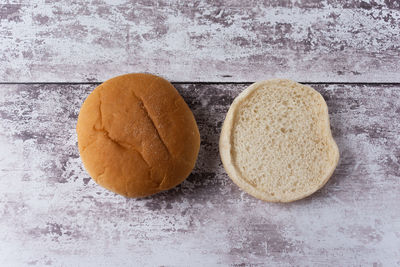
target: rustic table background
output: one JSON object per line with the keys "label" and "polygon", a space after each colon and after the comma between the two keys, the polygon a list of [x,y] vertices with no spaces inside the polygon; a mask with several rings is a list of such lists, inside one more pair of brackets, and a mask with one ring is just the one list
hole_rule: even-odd
{"label": "rustic table background", "polygon": [[[395,0],[346,1],[342,0],[184,1],[148,0],[132,1],[3,0],[0,4],[0,266],[216,266],[400,266],[400,2]],[[177,188],[143,199],[127,199],[109,192],[95,184],[85,171],[79,157],[75,127],[80,106],[89,93],[102,81],[117,75],[130,72],[151,72],[171,80],[192,109],[199,125],[202,140],[198,163],[190,177]],[[309,198],[289,204],[273,204],[260,201],[242,192],[225,174],[218,153],[218,140],[222,122],[232,100],[251,82],[274,77],[284,77],[310,84],[324,96],[328,104],[333,134],[339,146],[341,157],[338,167],[327,185]]]}

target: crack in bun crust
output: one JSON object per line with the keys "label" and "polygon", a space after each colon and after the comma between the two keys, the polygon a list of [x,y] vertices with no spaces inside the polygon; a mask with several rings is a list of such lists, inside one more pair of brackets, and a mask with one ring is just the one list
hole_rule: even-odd
{"label": "crack in bun crust", "polygon": [[90,176],[100,185],[116,193],[129,197],[142,197],[151,195],[174,187],[186,179],[194,167],[198,155],[200,144],[200,136],[195,119],[190,109],[178,92],[169,82],[162,78],[154,75],[137,73],[124,75],[113,78],[96,87],[83,104],[79,113],[77,125],[78,145],[82,161]]}

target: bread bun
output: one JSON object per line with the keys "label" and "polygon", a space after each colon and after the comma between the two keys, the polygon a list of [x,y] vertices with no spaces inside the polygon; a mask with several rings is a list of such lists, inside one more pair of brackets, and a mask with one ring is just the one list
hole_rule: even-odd
{"label": "bread bun", "polygon": [[289,202],[303,198],[315,192],[325,184],[332,174],[338,162],[339,156],[339,150],[331,134],[327,105],[322,96],[313,88],[288,80],[277,79],[255,83],[247,88],[235,99],[228,112],[224,122],[220,138],[220,153],[223,164],[230,178],[245,191],[257,198],[268,201],[277,202]]}
{"label": "bread bun", "polygon": [[77,124],[78,144],[81,157],[85,167],[92,178],[100,185],[116,193],[129,197],[143,197],[172,188],[181,183],[190,173],[195,165],[200,145],[200,138],[198,128],[193,114],[183,99],[174,87],[165,79],[149,74],[128,74],[110,79],[97,87],[87,98],[81,108]]}

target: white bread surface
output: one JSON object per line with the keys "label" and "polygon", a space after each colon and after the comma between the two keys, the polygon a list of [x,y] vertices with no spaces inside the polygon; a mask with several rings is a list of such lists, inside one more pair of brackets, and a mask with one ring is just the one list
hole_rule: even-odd
{"label": "white bread surface", "polygon": [[301,199],[310,195],[326,184],[336,167],[339,159],[339,150],[331,134],[327,104],[321,95],[313,88],[286,79],[273,79],[252,84],[235,99],[228,112],[222,128],[219,145],[221,158],[225,169],[230,178],[241,188],[246,192],[255,197],[269,202],[289,202]]}

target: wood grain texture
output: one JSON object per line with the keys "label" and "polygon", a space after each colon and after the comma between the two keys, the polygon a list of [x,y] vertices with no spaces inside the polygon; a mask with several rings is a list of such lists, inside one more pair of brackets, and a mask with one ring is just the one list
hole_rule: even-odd
{"label": "wood grain texture", "polygon": [[325,0],[311,0],[207,1],[189,1],[143,0],[134,2],[123,0],[92,1],[40,0],[31,1],[9,0],[0,6],[0,82],[73,82],[102,81],[122,73],[139,72],[152,72],[173,81],[216,81],[249,82],[274,77],[285,77],[300,81],[319,82],[400,82],[400,3],[396,0],[367,0],[363,1]]}
{"label": "wood grain texture", "polygon": [[309,198],[290,204],[272,204],[259,201],[242,192],[225,174],[218,155],[218,141],[221,125],[231,102],[248,84],[176,84],[177,88],[192,109],[198,122],[202,140],[198,163],[190,177],[177,188],[143,199],[127,199],[109,192],[95,184],[84,170],[78,154],[75,126],[80,106],[95,85],[32,84],[28,85],[0,85],[0,266],[38,265],[67,266],[122,266],[132,264],[136,266],[213,266],[217,265],[252,266],[395,266],[400,265],[400,210],[400,85],[312,85],[324,96],[328,103],[333,134],[340,150],[341,160],[332,178],[325,187]]}

